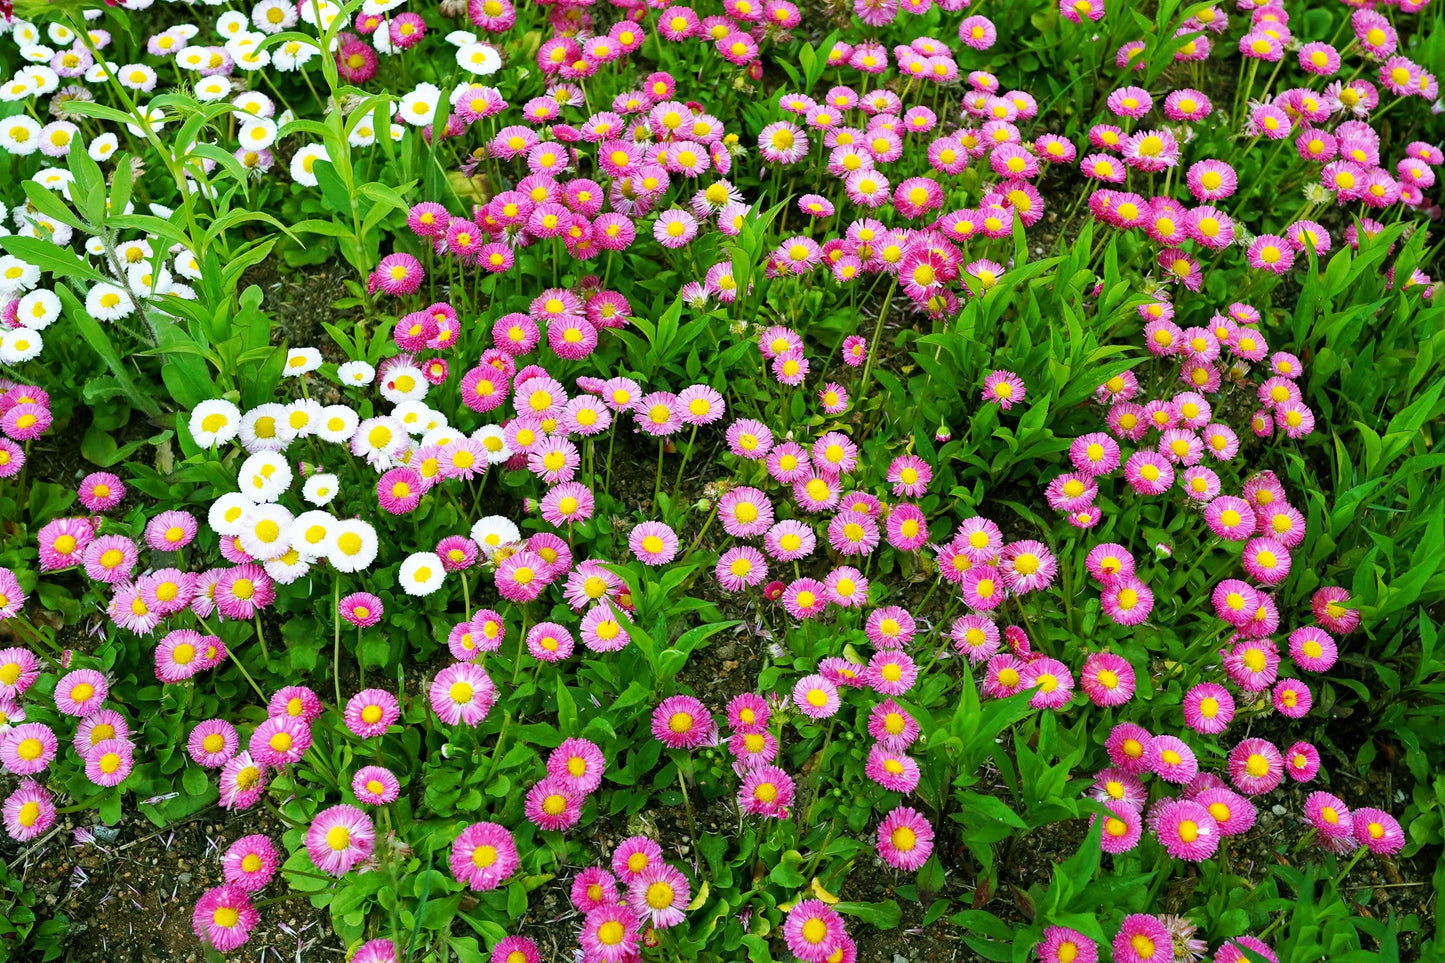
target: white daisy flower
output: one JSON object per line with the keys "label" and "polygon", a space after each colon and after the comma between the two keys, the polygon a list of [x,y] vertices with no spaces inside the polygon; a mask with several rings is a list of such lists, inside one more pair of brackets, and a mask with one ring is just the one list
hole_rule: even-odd
{"label": "white daisy flower", "polygon": [[289,488],[293,475],[287,459],[275,451],[258,451],[247,458],[240,467],[238,481],[241,491],[256,503],[274,502]]}
{"label": "white daisy flower", "polygon": [[61,303],[59,298],[54,292],[47,289],[36,289],[23,296],[19,300],[16,317],[20,325],[37,331],[43,330],[59,318],[61,311]]}
{"label": "white daisy flower", "polygon": [[290,173],[294,181],[304,186],[311,187],[317,186],[318,180],[314,168],[316,161],[330,161],[329,154],[323,145],[313,143],[304,146],[293,155],[290,167]]}
{"label": "white daisy flower", "polygon": [[413,596],[428,596],[441,587],[445,572],[440,557],[432,552],[417,552],[407,557],[402,563],[398,572],[398,582],[406,593]]}
{"label": "white daisy flower", "polygon": [[504,516],[494,515],[481,518],[473,526],[470,532],[471,539],[477,543],[486,558],[490,558],[497,548],[521,540],[521,533],[516,524]]}
{"label": "white daisy flower", "polygon": [[514,452],[506,443],[504,431],[500,426],[493,424],[481,426],[471,437],[482,445],[486,452],[489,464],[499,464],[508,460]]}
{"label": "white daisy flower", "polygon": [[282,374],[289,377],[298,377],[318,369],[323,361],[320,351],[313,347],[292,348],[288,352]]}
{"label": "white daisy flower", "polygon": [[[329,540],[337,521],[333,516],[326,512],[318,510],[309,510],[297,516],[293,521],[291,531],[292,546],[311,558],[321,557],[326,553]],[[317,479],[336,479],[333,475],[315,475],[307,480],[306,487]],[[334,495],[334,484],[330,487]]]}
{"label": "white daisy flower", "polygon": [[319,506],[324,506],[334,499],[339,487],[339,480],[336,475],[328,473],[320,473],[308,477],[303,486],[303,496],[309,503]]}
{"label": "white daisy flower", "polygon": [[325,441],[340,444],[348,442],[358,427],[360,420],[356,412],[344,405],[332,405],[324,408],[316,424],[316,434]]}
{"label": "white daisy flower", "polygon": [[290,548],[289,532],[294,520],[292,513],[283,506],[272,504],[261,504],[248,509],[243,517],[237,539],[242,548],[253,557],[264,561],[276,558],[286,553]]}
{"label": "white daisy flower", "polygon": [[213,502],[208,512],[208,524],[218,535],[237,535],[241,532],[242,521],[247,511],[254,507],[250,499],[239,493],[227,493],[222,495]]}
{"label": "white daisy flower", "polygon": [[241,422],[241,414],[234,404],[223,399],[211,399],[202,402],[191,412],[188,427],[197,444],[204,448],[228,443],[238,434]]}
{"label": "white daisy flower", "polygon": [[375,560],[378,549],[378,539],[372,526],[359,519],[339,520],[334,527],[327,549],[327,558],[338,571],[352,573],[365,569]]}
{"label": "white daisy flower", "polygon": [[324,407],[313,399],[302,398],[294,400],[286,405],[285,422],[290,429],[295,432],[297,437],[304,437],[316,434],[323,417]]}
{"label": "white daisy flower", "polygon": [[132,313],[134,309],[134,304],[128,293],[121,288],[107,283],[98,283],[91,288],[87,294],[85,304],[86,312],[98,321],[113,322]]}
{"label": "white daisy flower", "polygon": [[267,403],[250,410],[244,414],[241,420],[239,436],[241,444],[249,451],[280,451],[285,449],[295,437],[284,420],[285,407],[276,403]]}
{"label": "white daisy flower", "polygon": [[22,327],[6,331],[0,331],[0,360],[7,364],[18,364],[32,359],[40,354],[43,348],[43,340],[38,331]]}

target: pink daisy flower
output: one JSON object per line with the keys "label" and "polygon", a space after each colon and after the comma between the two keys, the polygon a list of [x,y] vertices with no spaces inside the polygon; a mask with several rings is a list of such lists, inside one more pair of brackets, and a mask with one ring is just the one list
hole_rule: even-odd
{"label": "pink daisy flower", "polygon": [[306,834],[306,849],[313,864],[321,871],[333,876],[343,876],[358,863],[371,855],[375,841],[374,827],[365,813],[350,805],[338,804],[321,811],[312,822]]}
{"label": "pink daisy flower", "polygon": [[198,939],[223,954],[238,949],[248,941],[251,930],[260,923],[260,915],[250,902],[248,892],[233,884],[225,884],[206,891],[197,903],[193,912],[192,925]]}
{"label": "pink daisy flower", "polygon": [[641,921],[637,913],[624,904],[592,909],[585,914],[580,942],[587,957],[600,963],[624,963],[639,956],[641,938],[639,932]]}
{"label": "pink daisy flower", "polygon": [[495,822],[481,822],[470,825],[460,833],[454,842],[449,857],[449,866],[455,879],[473,891],[486,891],[498,888],[516,871],[520,863],[519,854],[511,833],[505,828]]}
{"label": "pink daisy flower", "polygon": [[249,893],[261,890],[272,880],[280,863],[280,857],[274,844],[269,837],[263,834],[253,834],[239,838],[228,847],[222,858],[222,865],[225,882]]}
{"label": "pink daisy flower", "polygon": [[919,813],[908,806],[900,806],[888,813],[881,822],[877,831],[877,850],[880,857],[893,868],[908,871],[915,871],[922,867],[932,853],[934,833],[931,824]]}
{"label": "pink daisy flower", "polygon": [[656,842],[645,836],[632,836],[618,844],[611,859],[611,869],[621,882],[628,885],[639,878],[648,867],[662,860],[662,849]]}
{"label": "pink daisy flower", "polygon": [[452,725],[476,726],[485,718],[496,700],[496,687],[485,671],[479,666],[472,663],[459,663],[440,670],[429,688],[430,705],[444,724]]}
{"label": "pink daisy flower", "polygon": [[792,694],[793,701],[800,711],[811,719],[829,718],[837,712],[841,704],[839,694],[835,685],[821,675],[814,674],[803,677],[795,684]]}
{"label": "pink daisy flower", "polygon": [[630,882],[626,899],[628,906],[655,929],[666,929],[680,924],[685,918],[685,909],[690,899],[690,886],[685,876],[678,869],[660,861],[651,865]]}
{"label": "pink daisy flower", "polygon": [[1343,839],[1351,837],[1353,833],[1353,823],[1352,814],[1343,801],[1329,793],[1317,791],[1309,794],[1305,801],[1303,813],[1305,821],[1324,839]]}
{"label": "pink daisy flower", "polygon": [[888,750],[892,752],[902,753],[915,742],[922,730],[917,721],[898,704],[891,699],[885,699],[870,712],[868,723],[868,733]]}
{"label": "pink daisy flower", "polygon": [[84,507],[91,512],[103,512],[115,507],[123,500],[126,494],[126,488],[117,476],[108,472],[92,472],[81,481],[78,492],[79,499]]}
{"label": "pink daisy flower", "polygon": [[990,373],[985,379],[982,395],[983,401],[997,403],[1002,410],[1006,411],[1024,400],[1026,392],[1023,381],[1014,373],[1002,370],[997,370]]}
{"label": "pink daisy flower", "polygon": [[560,781],[549,777],[539,781],[531,787],[526,794],[524,808],[527,819],[542,830],[555,831],[564,831],[576,825],[580,819],[583,798],[567,789]]}
{"label": "pink daisy flower", "polygon": [[1276,747],[1265,739],[1252,738],[1241,741],[1231,749],[1228,758],[1230,778],[1237,790],[1247,796],[1257,795],[1268,792],[1277,787],[1283,778],[1285,769],[1284,759]]}
{"label": "pink daisy flower", "polygon": [[387,768],[380,766],[364,766],[353,775],[351,786],[353,792],[359,802],[371,805],[386,805],[396,800],[400,793],[400,785],[396,776]]}
{"label": "pink daisy flower", "polygon": [[8,835],[18,842],[26,842],[39,837],[55,823],[56,811],[51,795],[41,784],[26,778],[5,800],[0,810],[3,814],[3,820]]}
{"label": "pink daisy flower", "polygon": [[917,786],[920,778],[919,766],[915,760],[901,752],[892,751],[881,745],[875,745],[870,751],[865,767],[865,774],[874,782],[888,790],[909,795]]}
{"label": "pink daisy flower", "polygon": [[1041,963],[1097,963],[1098,957],[1097,945],[1094,941],[1083,934],[1069,928],[1058,926],[1050,926],[1043,931],[1042,939],[1034,948],[1035,953]]}
{"label": "pink daisy flower", "polygon": [[1088,654],[1080,673],[1080,685],[1091,702],[1101,707],[1124,705],[1133,697],[1136,685],[1135,673],[1131,664],[1120,655],[1107,652],[1097,652]]}
{"label": "pink daisy flower", "polygon": [[612,906],[619,902],[619,893],[615,877],[606,869],[599,867],[589,867],[576,875],[570,889],[570,898],[575,909],[584,914],[596,909]]}
{"label": "pink daisy flower", "polygon": [[802,963],[821,963],[829,958],[838,949],[846,935],[842,919],[832,907],[818,899],[806,899],[798,902],[789,910],[783,924],[783,934],[789,949]]}
{"label": "pink daisy flower", "polygon": [[784,770],[763,762],[748,769],[738,790],[737,797],[740,809],[747,814],[781,819],[786,818],[795,795],[794,781]]}
{"label": "pink daisy flower", "polygon": [[1354,837],[1374,854],[1384,856],[1392,856],[1404,847],[1405,837],[1398,821],[1388,813],[1380,809],[1369,807],[1360,807],[1352,812],[1352,827]]}
{"label": "pink daisy flower", "polygon": [[1106,740],[1106,750],[1113,765],[1129,773],[1138,775],[1150,770],[1149,745],[1153,738],[1151,734],[1142,727],[1132,723],[1125,722],[1114,726]]}
{"label": "pink daisy flower", "polygon": [[1185,800],[1169,800],[1160,807],[1153,820],[1155,835],[1171,857],[1197,863],[1212,856],[1218,849],[1222,834],[1209,809],[1197,801]]}
{"label": "pink daisy flower", "polygon": [[1275,684],[1272,695],[1276,711],[1289,718],[1300,718],[1307,715],[1312,705],[1312,696],[1308,687],[1303,682],[1293,679],[1282,679]]}
{"label": "pink daisy flower", "polygon": [[700,748],[712,742],[714,728],[710,713],[700,701],[690,696],[678,695],[664,700],[653,712],[651,727],[654,736],[669,748],[690,750]]}
{"label": "pink daisy flower", "polygon": [[1159,918],[1146,914],[1131,914],[1125,918],[1112,943],[1114,963],[1170,963],[1174,958],[1173,940],[1166,925]]}
{"label": "pink daisy flower", "polygon": [[1142,836],[1142,819],[1138,811],[1130,805],[1108,803],[1103,821],[1100,844],[1103,852],[1115,855],[1131,851],[1137,846]]}

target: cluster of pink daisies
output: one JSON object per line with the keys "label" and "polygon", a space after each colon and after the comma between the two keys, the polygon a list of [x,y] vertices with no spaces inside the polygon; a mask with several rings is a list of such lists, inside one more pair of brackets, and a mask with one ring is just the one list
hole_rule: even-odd
{"label": "cluster of pink daisies", "polygon": [[226,849],[221,858],[224,882],[206,892],[198,901],[193,913],[193,927],[198,937],[220,952],[229,952],[242,946],[248,939],[251,931],[260,921],[259,912],[251,902],[252,895],[261,891],[273,880],[281,861],[281,855],[270,838],[263,834],[250,834],[237,839]]}
{"label": "cluster of pink daisies", "polygon": [[[981,125],[957,127],[922,103],[906,108],[898,94],[884,88],[864,93],[836,85],[818,99],[785,91],[778,100],[783,111],[800,119],[775,121],[758,136],[759,153],[767,163],[787,168],[813,157],[808,175],[840,181],[848,202],[869,212],[820,244],[809,231],[783,240],[770,255],[768,269],[771,276],[805,275],[822,265],[843,285],[868,276],[888,275],[918,308],[940,317],[956,314],[960,297],[994,286],[1006,268],[988,258],[971,259],[965,255],[970,240],[1012,237],[1015,218],[1030,226],[1043,216],[1043,201],[1032,181],[1042,174],[1042,164],[1072,161],[1076,151],[1065,138],[1043,133],[1027,148],[1017,123],[1036,117],[1039,108],[1028,93],[1016,90],[1001,93],[998,78],[980,69],[967,77],[973,92],[963,97],[965,115]],[[977,207],[945,210],[956,178],[972,161],[987,161],[991,175]],[[838,206],[819,193],[802,195],[797,205],[805,218],[823,227],[833,225]],[[914,224],[906,227],[887,227],[892,214]],[[928,135],[931,141],[909,150],[909,139]],[[821,150],[812,151],[812,138],[821,139]],[[851,123],[860,112],[862,127]]]}
{"label": "cluster of pink daisies", "polygon": [[[40,571],[51,574],[77,569],[96,585],[109,587],[110,599],[105,612],[114,625],[140,636],[151,636],[168,620],[189,618],[201,625],[214,614],[223,619],[248,620],[275,601],[274,582],[263,566],[234,539],[222,543],[222,556],[234,565],[194,571],[184,568],[184,553],[198,535],[199,523],[189,511],[171,509],[160,511],[146,521],[139,540],[127,534],[127,523],[103,515],[122,504],[128,492],[121,478],[109,472],[93,472],[79,483],[79,501],[93,515],[56,518],[38,531]],[[154,651],[156,677],[167,684],[184,681],[223,662],[228,655],[225,645],[217,635],[183,626],[163,635]],[[140,568],[142,544],[152,553],[152,567]]]}
{"label": "cluster of pink daisies", "polygon": [[[1208,950],[1208,943],[1195,938],[1196,927],[1182,917],[1134,913],[1126,916],[1108,947],[1114,963],[1171,963],[1178,958],[1203,959]],[[1040,963],[1096,963],[1100,958],[1100,947],[1096,941],[1082,933],[1067,927],[1051,926],[1044,931],[1042,940],[1033,948]],[[1271,963],[1277,963],[1278,957],[1263,940],[1247,935],[1227,939],[1217,948],[1212,958],[1215,963],[1244,963],[1251,958],[1245,951],[1257,954]]]}
{"label": "cluster of pink daisies", "polygon": [[[584,105],[583,91],[576,84],[559,83],[521,108],[526,123],[501,127],[481,152],[490,164],[515,164],[525,168],[511,188],[497,193],[469,217],[452,217],[441,203],[422,202],[410,210],[409,229],[436,253],[496,275],[514,267],[517,250],[548,242],[581,264],[631,247],[639,236],[639,221],[651,215],[650,234],[666,249],[688,246],[714,218],[718,231],[736,236],[748,210],[738,190],[724,179],[731,169],[736,136],[728,134],[719,118],[672,98],[677,86],[669,74],[655,72],[641,89],[618,94],[608,111],[590,112],[575,125],[562,122],[565,109]],[[384,257],[369,279],[370,289],[391,294],[415,293],[425,274],[416,258],[399,253]],[[588,316],[581,332],[592,331],[592,344],[579,347],[572,336],[548,332],[554,348],[567,357],[584,357],[595,345],[595,326],[617,326],[626,319],[626,312]],[[684,196],[692,189],[686,206],[668,205],[673,191]],[[592,167],[595,178],[577,176],[583,165]]]}
{"label": "cluster of pink daisies", "polygon": [[[37,838],[55,823],[56,809],[52,795],[39,780],[61,752],[55,726],[28,720],[24,697],[41,673],[41,661],[26,648],[0,649],[0,768],[22,781],[2,804],[5,831],[19,842]],[[134,763],[134,746],[127,721],[118,711],[105,705],[110,688],[103,672],[83,667],[60,674],[51,701],[62,723],[75,722],[72,744],[86,778],[97,787],[108,788],[120,785],[131,773]],[[19,592],[9,571],[0,569],[0,596]],[[31,705],[48,713],[51,706]]]}
{"label": "cluster of pink daisies", "polygon": [[[48,393],[36,386],[18,384],[6,378],[0,378],[0,480],[12,478],[21,472],[26,462],[28,443],[45,434],[53,422]],[[12,363],[14,359],[5,358],[4,361]],[[16,328],[22,335],[25,329]]]}

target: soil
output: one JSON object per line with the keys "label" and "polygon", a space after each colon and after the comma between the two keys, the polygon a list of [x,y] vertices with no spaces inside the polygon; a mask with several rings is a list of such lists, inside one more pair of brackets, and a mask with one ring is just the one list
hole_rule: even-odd
{"label": "soil", "polygon": [[[190,923],[193,907],[206,890],[222,883],[221,857],[229,843],[246,834],[264,833],[278,840],[284,827],[264,810],[232,815],[213,808],[162,830],[130,811],[115,828],[86,821],[84,812],[62,818],[48,834],[23,848],[7,838],[0,842],[0,853],[13,875],[38,896],[34,912],[43,919],[63,914],[70,922],[63,939],[64,959],[70,963],[199,963],[206,959]],[[288,898],[266,905],[246,951],[248,959],[323,961],[344,959],[345,949],[334,935],[326,909],[314,909],[306,900]],[[284,884],[273,882],[259,898],[283,895]]]}

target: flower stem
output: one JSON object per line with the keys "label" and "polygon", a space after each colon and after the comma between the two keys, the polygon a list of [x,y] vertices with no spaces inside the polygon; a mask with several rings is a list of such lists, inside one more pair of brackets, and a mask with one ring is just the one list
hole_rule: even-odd
{"label": "flower stem", "polygon": [[257,637],[263,656],[269,667],[269,655],[264,636],[259,610],[255,614],[254,619]]}
{"label": "flower stem", "polygon": [[[333,673],[336,700],[335,704],[339,711],[343,706],[340,677],[341,643],[340,586],[341,581],[339,576],[334,580],[333,603],[334,635]],[[359,658],[359,644],[358,646],[358,660]]]}

